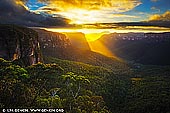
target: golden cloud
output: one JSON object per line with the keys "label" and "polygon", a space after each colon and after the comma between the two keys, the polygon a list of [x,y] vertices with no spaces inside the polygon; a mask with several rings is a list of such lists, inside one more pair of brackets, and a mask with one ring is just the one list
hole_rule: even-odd
{"label": "golden cloud", "polygon": [[121,14],[113,14],[113,17],[117,17],[118,18],[122,17],[125,18],[141,18],[138,16],[129,15]]}
{"label": "golden cloud", "polygon": [[[43,7],[38,11],[43,11],[48,13],[59,14],[63,16],[72,20],[74,24],[75,23],[86,23],[93,22],[91,23],[98,22],[103,22],[107,19],[103,19],[109,17],[115,13],[120,13],[125,12],[131,10],[137,6],[141,4],[140,0],[120,0],[122,1],[114,0],[39,0],[40,2],[44,2],[48,5]],[[113,21],[113,18],[108,18],[111,20]],[[44,10],[47,8],[48,8],[48,10]],[[51,7],[51,11],[49,10]],[[55,10],[56,7],[56,12]]]}
{"label": "golden cloud", "polygon": [[40,8],[34,12],[38,13],[41,12],[45,12],[49,14],[55,14],[61,11],[55,7],[51,7],[45,6],[41,8]]}
{"label": "golden cloud", "polygon": [[27,6],[26,7],[25,2],[28,0],[15,0],[15,2],[18,6],[22,6],[27,10],[29,10]]}
{"label": "golden cloud", "polygon": [[49,0],[47,3],[51,6],[55,6],[63,10],[70,10],[70,8],[77,8],[89,10],[97,10],[101,9],[110,10],[117,12],[121,12],[128,11],[132,9],[142,3],[138,0],[120,0],[122,1],[114,0]]}
{"label": "golden cloud", "polygon": [[150,16],[149,21],[170,21],[170,11],[166,11],[165,13],[161,15],[157,14]]}

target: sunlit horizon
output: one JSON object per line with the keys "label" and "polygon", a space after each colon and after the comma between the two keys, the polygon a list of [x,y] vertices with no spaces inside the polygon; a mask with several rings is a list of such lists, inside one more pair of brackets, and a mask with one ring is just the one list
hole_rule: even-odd
{"label": "sunlit horizon", "polygon": [[107,29],[95,28],[41,28],[46,30],[49,31],[53,32],[66,33],[74,33],[78,32],[86,34],[85,35],[85,37],[89,42],[94,41],[98,39],[103,35],[105,34],[116,33],[157,33],[166,32],[170,32],[170,28],[161,27],[149,26],[130,26],[123,28],[109,29],[105,28]]}
{"label": "sunlit horizon", "polygon": [[[102,35],[114,33],[155,33],[170,32],[170,29],[168,28],[163,27],[147,26],[134,26],[118,27],[117,25],[117,29],[102,29],[95,27],[97,28],[42,28],[48,31],[56,32],[66,34],[67,36],[67,33],[84,33],[84,39],[85,37],[89,45],[91,50],[95,52],[97,52],[106,56],[113,57],[119,60],[106,46],[101,42],[98,39],[102,37]],[[79,37],[82,38],[83,38],[83,37]]]}

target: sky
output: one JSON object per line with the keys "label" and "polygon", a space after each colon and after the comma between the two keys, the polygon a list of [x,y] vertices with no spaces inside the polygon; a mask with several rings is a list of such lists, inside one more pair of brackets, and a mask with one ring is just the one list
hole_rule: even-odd
{"label": "sky", "polygon": [[[103,23],[115,23],[115,25],[110,27],[119,26],[150,26],[163,27],[170,28],[170,0],[0,0],[0,23],[11,23],[28,26],[42,26],[49,27],[53,26],[60,27],[72,25],[90,24]],[[100,27],[107,26],[107,28],[111,26],[107,24],[100,25]]]}
{"label": "sky", "polygon": [[30,9],[28,10],[33,11],[39,13],[46,13],[50,15],[57,16],[59,15],[63,17],[67,18],[71,20],[71,23],[77,24],[98,23],[103,23],[108,22],[106,23],[125,22],[134,22],[158,20],[170,20],[170,0],[38,0],[28,0],[27,4],[25,5]]}
{"label": "sky", "polygon": [[[28,1],[26,0],[0,0],[0,24],[13,24],[25,26],[30,27],[41,27],[58,26],[67,26],[69,20],[61,16],[57,17],[54,17],[50,15],[46,14],[38,14],[34,12],[31,11],[27,5],[26,5]],[[40,7],[42,3],[40,3],[39,5]]]}

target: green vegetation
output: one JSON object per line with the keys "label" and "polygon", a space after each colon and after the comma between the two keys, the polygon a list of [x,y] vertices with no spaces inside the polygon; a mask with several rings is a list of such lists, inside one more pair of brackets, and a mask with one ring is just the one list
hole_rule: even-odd
{"label": "green vegetation", "polygon": [[[59,48],[56,52],[56,48],[45,50],[40,50],[37,38],[37,33],[29,29],[17,27],[12,27],[7,25],[0,28],[6,32],[1,33],[1,53],[2,57],[12,61],[7,61],[1,58],[0,59],[0,108],[63,108],[66,113],[142,113],[170,113],[170,66],[161,66],[143,65],[132,62],[126,62],[117,60],[114,58],[107,57],[98,53],[86,50],[82,50],[70,48]],[[37,62],[42,59],[41,52],[43,53],[47,51],[48,53],[44,54],[44,63],[39,63],[31,65],[34,61],[35,58]],[[18,58],[14,60],[12,56],[18,56]],[[12,40],[12,36],[16,37],[16,39]],[[8,30],[10,33],[5,34]],[[7,43],[3,46],[4,41]],[[49,53],[55,54],[51,56]],[[4,29],[5,26],[9,29]],[[61,60],[66,59],[68,60]]]}
{"label": "green vegetation", "polygon": [[23,68],[10,62],[3,59],[0,59],[0,67],[1,65],[0,74],[1,79],[0,84],[0,107],[3,108],[8,108],[12,107],[23,108],[27,107],[32,108],[64,108],[65,111],[69,113],[89,113],[96,112],[94,113],[102,112],[107,113],[108,111],[105,105],[105,103],[102,96],[98,95],[91,90],[92,85],[92,81],[90,81],[88,77],[80,75],[77,75],[72,72],[65,73],[63,69],[59,66],[55,64],[44,64],[40,63],[30,66]]}
{"label": "green vegetation", "polygon": [[65,70],[63,71],[70,72],[70,71],[81,75],[83,74],[84,75],[88,75],[101,76],[105,74],[107,76],[111,74],[112,74],[112,70],[102,67],[98,66],[95,66],[87,64],[80,62],[71,61],[67,60],[63,60],[51,57],[44,57],[44,62],[49,63],[57,64],[63,68]]}
{"label": "green vegetation", "polygon": [[148,66],[140,65],[140,68],[131,68],[131,76],[128,71],[128,73],[116,73],[108,69],[102,67],[89,65],[83,63],[70,61],[47,57],[45,61],[51,62],[51,64],[46,64],[40,63],[30,66],[24,68],[2,59],[0,59],[0,105],[1,108],[7,107],[8,108],[12,107],[25,108],[64,108],[67,113],[105,113],[109,112],[116,113],[169,113],[170,109],[170,80],[169,73],[170,67],[152,66]]}

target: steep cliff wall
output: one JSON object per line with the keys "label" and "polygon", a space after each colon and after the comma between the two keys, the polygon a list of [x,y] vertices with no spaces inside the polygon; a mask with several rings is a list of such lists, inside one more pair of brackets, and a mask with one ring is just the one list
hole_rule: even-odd
{"label": "steep cliff wall", "polygon": [[38,35],[34,30],[28,28],[11,25],[0,25],[0,57],[1,57],[7,60],[16,61],[25,66],[33,64],[38,62],[41,61],[40,48],[39,46]]}
{"label": "steep cliff wall", "polygon": [[71,45],[70,41],[65,35],[60,33],[47,31],[42,29],[36,29],[34,30],[38,32],[39,40],[41,44],[42,48],[66,48]]}
{"label": "steep cliff wall", "polygon": [[86,39],[85,34],[84,34],[80,32],[74,32],[72,33],[65,33],[66,35],[70,40],[72,45],[77,48],[85,50],[90,50],[90,47]]}
{"label": "steep cliff wall", "polygon": [[39,38],[41,49],[41,50],[44,56],[53,56],[61,58],[65,56],[67,52],[68,50],[69,52],[69,48],[72,48],[70,41],[64,34],[53,32],[48,31],[41,29],[33,29],[36,30],[38,33]]}
{"label": "steep cliff wall", "polygon": [[170,59],[169,61],[170,55],[170,51],[169,53],[170,45],[170,33],[168,32],[164,33],[113,33],[104,35],[99,39],[94,42],[93,43],[93,44],[97,44],[99,42],[101,43],[107,48],[115,55],[126,60],[135,62],[143,64],[154,65],[170,65]]}

